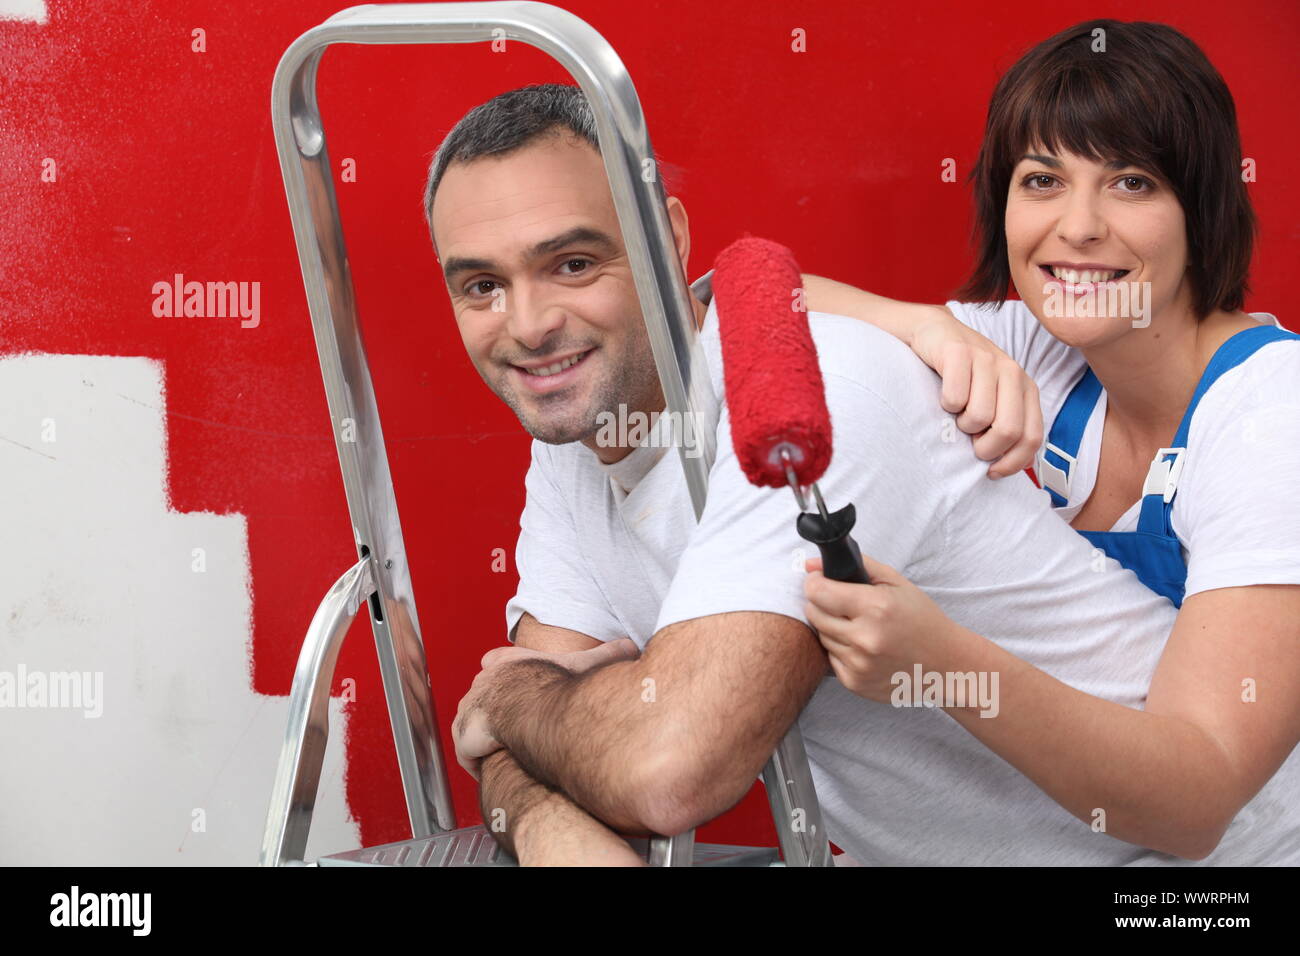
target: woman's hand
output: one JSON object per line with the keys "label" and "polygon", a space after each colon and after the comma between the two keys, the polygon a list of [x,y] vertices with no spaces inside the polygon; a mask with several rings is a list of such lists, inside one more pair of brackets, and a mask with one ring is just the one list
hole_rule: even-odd
{"label": "woman's hand", "polygon": [[942,377],[942,408],[955,415],[958,429],[973,436],[974,453],[982,460],[994,461],[987,474],[998,479],[1032,466],[1045,435],[1037,386],[1018,364],[991,341],[960,322],[944,308],[916,326],[908,343],[916,355]]}
{"label": "woman's hand", "polygon": [[833,673],[847,689],[870,700],[889,704],[895,685],[894,675],[901,673],[911,676],[918,662],[925,671],[945,671],[955,644],[965,632],[942,612],[927,595],[892,568],[861,555],[872,585],[835,581],[824,576],[820,557],[805,561],[805,611],[829,657]]}
{"label": "woman's hand", "polygon": [[912,303],[890,299],[826,277],[807,274],[802,276],[808,310],[852,317],[871,324],[908,345],[919,358],[938,373],[943,380],[942,407],[955,416],[958,429],[975,437],[973,444],[977,458],[995,462],[988,470],[989,477],[1001,478],[1031,466],[1044,435],[1037,387],[1015,361],[988,339],[961,323],[946,306]]}

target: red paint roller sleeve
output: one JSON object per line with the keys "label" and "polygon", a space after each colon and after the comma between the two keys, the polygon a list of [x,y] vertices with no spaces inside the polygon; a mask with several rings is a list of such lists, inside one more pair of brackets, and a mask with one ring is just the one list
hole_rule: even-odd
{"label": "red paint roller sleeve", "polygon": [[779,453],[787,446],[799,484],[808,486],[820,479],[831,461],[832,429],[816,350],[802,303],[800,270],[790,250],[776,242],[748,236],[731,244],[716,258],[713,291],[717,305],[726,397],[737,458],[750,483],[760,486],[784,487],[788,480]]}
{"label": "red paint roller sleeve", "polygon": [[[731,421],[732,442],[740,465],[751,484],[777,488],[788,483],[811,487],[817,502],[817,512],[805,512],[802,488],[794,488],[801,512],[796,520],[797,533],[820,549],[825,576],[835,580],[870,584],[857,544],[850,535],[857,516],[852,502],[835,513],[828,512],[816,483],[829,466],[832,452],[832,430],[818,358],[799,290],[803,282],[791,250],[771,241],[747,236],[733,243],[717,257],[712,284],[718,315],[725,393]],[[788,452],[793,479],[787,473],[783,451]]]}

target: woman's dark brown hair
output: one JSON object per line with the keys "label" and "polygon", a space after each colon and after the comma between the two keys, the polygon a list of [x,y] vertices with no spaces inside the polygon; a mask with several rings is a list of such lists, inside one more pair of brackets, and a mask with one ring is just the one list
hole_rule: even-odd
{"label": "woman's dark brown hair", "polygon": [[1151,171],[1172,188],[1184,211],[1193,306],[1199,320],[1217,309],[1235,311],[1244,304],[1256,222],[1241,172],[1242,157],[1234,103],[1226,84],[1199,48],[1183,34],[1165,24],[1097,19],[1074,25],[1029,50],[998,82],[989,107],[984,139],[971,179],[974,183],[976,218],[974,231],[978,257],[972,275],[954,297],[961,301],[1005,302],[1011,277],[1007,256],[1004,219],[1012,171],[1032,145],[1042,145],[1055,154],[1068,151],[1098,162],[1117,161]]}

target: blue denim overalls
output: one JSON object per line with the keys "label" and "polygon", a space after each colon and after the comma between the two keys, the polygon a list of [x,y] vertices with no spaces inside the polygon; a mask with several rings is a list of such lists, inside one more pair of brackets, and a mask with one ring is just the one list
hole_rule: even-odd
{"label": "blue denim overalls", "polygon": [[[1172,529],[1171,514],[1193,414],[1201,398],[1220,375],[1242,363],[1264,345],[1283,339],[1300,339],[1300,335],[1274,326],[1262,326],[1237,332],[1218,348],[1200,379],[1170,447],[1158,449],[1145,481],[1136,532],[1078,531],[1081,535],[1138,576],[1150,589],[1168,598],[1177,607],[1182,607],[1187,571],[1180,544]],[[1042,487],[1050,493],[1053,508],[1067,505],[1073,469],[1085,428],[1102,390],[1101,384],[1089,367],[1067,397],[1036,460],[1035,470]]]}

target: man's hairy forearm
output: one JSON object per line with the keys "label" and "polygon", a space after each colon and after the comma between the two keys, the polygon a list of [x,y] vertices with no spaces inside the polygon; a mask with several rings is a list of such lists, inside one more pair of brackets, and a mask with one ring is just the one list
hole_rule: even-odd
{"label": "man's hairy forearm", "polygon": [[675,623],[661,630],[642,656],[575,673],[549,661],[533,659],[503,663],[484,706],[490,733],[536,781],[564,791],[574,802],[616,830],[627,833],[650,831],[671,835],[713,818],[740,800],[826,673],[826,656],[807,624],[785,615],[762,612],[729,612]]}
{"label": "man's hairy forearm", "polygon": [[485,826],[499,845],[518,859],[519,854],[516,841],[525,817],[546,801],[555,791],[535,781],[521,768],[508,751],[501,750],[487,756],[480,763],[480,809]]}
{"label": "man's hairy forearm", "polygon": [[641,758],[647,757],[647,739],[665,708],[642,703],[636,661],[622,661],[576,675],[548,661],[528,660],[500,666],[511,669],[510,677],[495,694],[490,706],[490,724],[495,737],[535,782],[563,791],[578,805],[617,832],[639,834],[650,832],[642,817]]}
{"label": "man's hairy forearm", "polygon": [[540,830],[562,832],[567,840],[578,844],[577,850],[588,849],[593,862],[611,848],[630,849],[618,835],[575,804],[564,794],[533,780],[506,749],[485,757],[480,766],[480,807],[485,826],[499,845],[518,860],[525,861],[527,845],[537,846],[540,841],[535,838]]}

